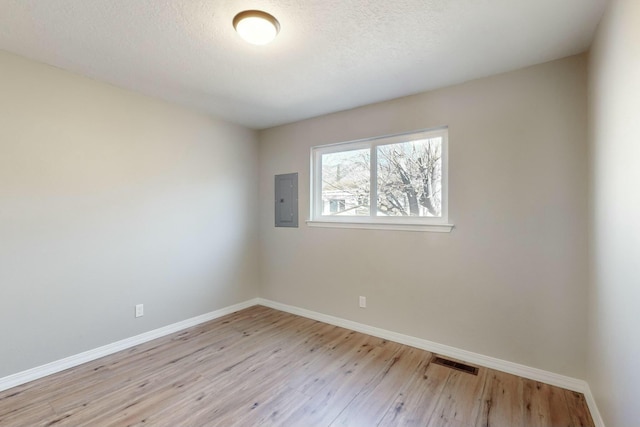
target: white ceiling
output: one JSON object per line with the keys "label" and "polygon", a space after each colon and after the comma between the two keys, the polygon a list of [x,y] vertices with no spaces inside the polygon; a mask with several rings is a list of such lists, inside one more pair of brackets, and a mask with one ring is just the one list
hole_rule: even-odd
{"label": "white ceiling", "polygon": [[[0,0],[0,49],[15,53],[126,88],[189,106],[252,128],[263,128],[420,92],[579,53],[588,49],[607,0],[207,0]],[[281,22],[281,32],[273,43],[260,47],[244,43],[233,30],[232,21],[235,14],[245,9],[261,9],[273,14]]]}

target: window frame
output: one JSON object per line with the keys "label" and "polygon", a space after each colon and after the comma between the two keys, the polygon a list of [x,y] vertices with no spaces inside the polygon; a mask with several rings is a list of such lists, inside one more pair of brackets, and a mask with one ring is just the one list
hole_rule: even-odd
{"label": "window frame", "polygon": [[[308,226],[319,227],[383,229],[423,231],[450,232],[453,227],[448,221],[448,200],[448,126],[432,129],[427,129],[324,145],[311,147],[310,184],[310,218],[307,222]],[[385,145],[423,139],[438,138],[442,138],[441,147],[441,216],[437,217],[395,216],[376,216],[377,207],[377,147]],[[322,156],[326,154],[356,150],[365,148],[370,149],[369,204],[369,216],[353,216],[323,215],[322,190]]]}

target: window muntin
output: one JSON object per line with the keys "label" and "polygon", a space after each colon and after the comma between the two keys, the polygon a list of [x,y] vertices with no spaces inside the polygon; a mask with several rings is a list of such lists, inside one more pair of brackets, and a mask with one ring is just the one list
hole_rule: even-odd
{"label": "window muntin", "polygon": [[316,147],[312,149],[312,199],[311,221],[396,224],[447,224],[447,150],[448,146],[447,129],[437,129]]}

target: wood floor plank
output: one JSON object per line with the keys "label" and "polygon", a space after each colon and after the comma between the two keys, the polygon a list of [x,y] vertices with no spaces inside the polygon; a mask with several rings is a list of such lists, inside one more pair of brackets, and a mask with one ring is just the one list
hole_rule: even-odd
{"label": "wood floor plank", "polygon": [[583,394],[567,390],[563,390],[567,403],[568,410],[572,420],[571,425],[581,427],[592,426],[594,423],[590,413],[588,410],[588,406],[585,398]]}
{"label": "wood floor plank", "polygon": [[519,427],[524,427],[523,410],[523,382],[521,378],[495,370],[487,370],[487,376],[484,391],[481,400],[481,409],[475,424],[476,427],[506,426]]}
{"label": "wood floor plank", "polygon": [[523,380],[524,386],[524,415],[525,425],[534,427],[563,426],[573,426],[569,412],[564,392],[560,389],[543,383],[525,379]]}
{"label": "wood floor plank", "polygon": [[[296,425],[310,422],[295,413],[311,400],[308,396],[317,395],[312,389],[325,388],[330,381],[341,375],[354,373],[350,365],[367,364],[368,359],[363,357],[384,341],[340,328],[333,327],[334,330],[327,334],[319,334],[316,338],[304,341],[304,345],[314,345],[303,352],[309,358],[300,358],[295,348],[288,349],[289,357],[282,360],[281,364],[275,367],[275,372],[287,372],[291,373],[284,382],[280,380],[293,395],[298,395],[294,400],[289,396],[282,396],[283,392],[277,393],[278,398],[263,400],[256,399],[250,410],[257,409],[254,405],[259,403],[259,410],[255,411],[256,421],[263,425]],[[354,374],[362,381],[365,376]],[[236,415],[236,419],[243,419],[242,415]],[[316,351],[323,347],[325,351]],[[246,415],[251,412],[246,409]],[[357,338],[353,339],[354,333]]]}
{"label": "wood floor plank", "polygon": [[345,426],[364,426],[368,425],[375,426],[380,422],[396,397],[388,390],[396,390],[402,387],[406,382],[408,372],[412,373],[429,363],[432,356],[429,352],[411,347],[403,346],[395,353],[383,369],[377,375],[375,379],[352,400],[331,425],[332,427]]}
{"label": "wood floor plank", "polygon": [[453,371],[449,377],[434,411],[428,423],[428,427],[444,427],[461,425],[472,426],[479,415],[482,407],[481,403],[487,374],[487,368],[480,368],[477,375],[473,375],[459,371]]}
{"label": "wood floor plank", "polygon": [[425,351],[268,308],[255,306],[0,393],[0,425],[9,427],[36,426],[174,426],[179,425],[208,426],[330,426],[530,427],[543,426],[594,427],[585,399],[581,394],[484,368],[475,376],[431,363],[433,354]]}
{"label": "wood floor plank", "polygon": [[372,385],[377,377],[383,372],[400,350],[401,346],[394,343],[386,343],[378,346],[373,346],[366,349],[360,359],[346,366],[341,375],[331,375],[331,380],[326,381],[321,389],[316,393],[312,395],[288,418],[281,425],[327,426],[335,420],[347,406],[360,393]]}
{"label": "wood floor plank", "polygon": [[25,405],[15,409],[6,411],[2,414],[0,414],[0,426],[44,426],[51,420],[56,418],[56,414],[47,402],[41,402],[31,405]]}
{"label": "wood floor plank", "polygon": [[[334,383],[336,379],[351,374],[358,365],[362,358],[381,344],[371,337],[361,334],[351,334],[347,337],[351,340],[342,340],[325,353],[320,357],[315,359],[308,376],[304,376],[304,369],[297,377],[297,381],[289,381],[290,386],[295,387],[308,396],[314,396],[329,384]],[[399,347],[394,346],[395,350]]]}
{"label": "wood floor plank", "polygon": [[396,398],[378,426],[383,427],[403,426],[412,427],[424,426],[431,416],[452,370],[444,366],[428,363],[415,372],[404,388],[398,390]]}
{"label": "wood floor plank", "polygon": [[569,410],[566,399],[565,394],[563,389],[545,384],[544,386],[549,389],[547,394],[549,401],[550,414],[551,426],[573,426],[573,422]]}
{"label": "wood floor plank", "polygon": [[248,412],[243,416],[239,417],[235,420],[237,425],[274,426],[278,426],[291,425],[284,422],[300,406],[300,402],[306,401],[307,396],[297,390],[290,388],[284,388],[262,404]]}

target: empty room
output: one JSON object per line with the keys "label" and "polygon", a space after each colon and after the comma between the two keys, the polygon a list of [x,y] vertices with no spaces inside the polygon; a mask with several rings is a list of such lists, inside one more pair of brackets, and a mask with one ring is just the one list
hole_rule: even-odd
{"label": "empty room", "polygon": [[640,142],[640,0],[410,0],[402,1],[0,0],[0,426],[209,426],[640,427],[640,309]]}

